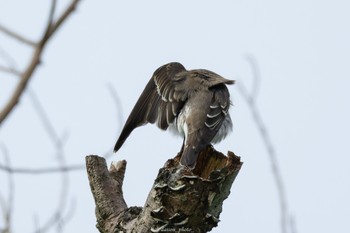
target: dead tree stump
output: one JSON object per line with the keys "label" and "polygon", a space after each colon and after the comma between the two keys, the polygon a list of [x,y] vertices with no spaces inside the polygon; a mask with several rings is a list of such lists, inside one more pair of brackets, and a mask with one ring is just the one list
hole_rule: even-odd
{"label": "dead tree stump", "polygon": [[91,189],[96,205],[96,209],[97,227],[101,233],[113,233],[118,232],[137,233],[160,232],[194,232],[198,233],[209,232],[212,228],[217,226],[222,209],[223,201],[228,197],[232,185],[242,165],[241,159],[232,152],[228,152],[228,157],[216,151],[209,145],[205,150],[201,152],[198,158],[196,167],[193,171],[179,164],[179,154],[173,159],[168,160],[164,166],[160,170],[143,208],[139,207],[127,207],[123,195],[122,188],[126,165],[126,161],[113,162],[108,172],[105,159],[95,155],[86,156],[86,166]]}

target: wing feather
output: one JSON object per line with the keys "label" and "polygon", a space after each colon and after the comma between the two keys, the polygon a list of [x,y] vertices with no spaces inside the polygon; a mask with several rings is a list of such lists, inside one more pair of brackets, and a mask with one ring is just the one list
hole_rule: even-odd
{"label": "wing feather", "polygon": [[178,93],[174,88],[175,82],[179,81],[175,75],[186,70],[182,64],[174,62],[162,66],[156,70],[140,96],[129,116],[115,145],[114,152],[117,152],[134,129],[148,123],[156,123],[158,127],[164,130],[168,128],[169,124],[171,124],[179,113],[186,99],[185,93],[183,91]]}
{"label": "wing feather", "polygon": [[214,94],[210,104],[209,111],[207,114],[207,116],[205,124],[209,129],[217,131],[220,127],[226,116],[227,115],[230,103],[229,102],[229,93],[227,88],[225,84],[220,84],[211,88]]}
{"label": "wing feather", "polygon": [[132,131],[135,128],[145,124],[148,122],[147,118],[149,118],[150,122],[154,122],[154,114],[152,109],[154,105],[149,105],[149,102],[157,102],[159,97],[156,91],[156,86],[152,78],[147,84],[144,90],[136,103],[129,116],[116,143],[114,148],[114,152],[118,151]]}

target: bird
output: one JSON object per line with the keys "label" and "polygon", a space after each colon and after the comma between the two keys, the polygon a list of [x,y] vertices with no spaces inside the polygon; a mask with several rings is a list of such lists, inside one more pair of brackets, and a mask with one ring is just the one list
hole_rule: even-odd
{"label": "bird", "polygon": [[194,170],[198,155],[202,150],[212,143],[217,143],[224,139],[232,130],[232,121],[229,113],[229,109],[231,104],[229,91],[226,85],[234,84],[236,81],[227,79],[211,71],[204,69],[187,70],[180,62],[171,62],[158,68],[153,74],[136,103],[129,116],[114,147],[114,152],[118,151],[134,129],[148,123],[154,124],[158,127],[163,130],[169,129],[180,134],[183,138],[183,144],[180,152],[181,154],[180,164]]}

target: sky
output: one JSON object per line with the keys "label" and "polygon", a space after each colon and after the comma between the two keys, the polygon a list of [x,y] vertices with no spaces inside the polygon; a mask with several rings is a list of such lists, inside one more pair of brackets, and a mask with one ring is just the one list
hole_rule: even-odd
{"label": "sky", "polygon": [[[294,218],[295,233],[350,232],[350,181],[349,119],[350,53],[350,2],[338,0],[331,1],[272,1],[213,1],[205,0],[183,1],[81,1],[75,12],[49,42],[44,52],[41,63],[30,82],[28,89],[13,112],[0,127],[0,145],[6,148],[12,166],[30,168],[55,167],[59,165],[58,154],[36,110],[31,93],[35,94],[58,135],[66,140],[62,151],[67,165],[84,164],[86,155],[94,154],[103,155],[112,149],[124,122],[149,79],[158,67],[172,61],[179,61],[188,69],[209,69],[252,90],[253,70],[247,57],[254,57],[259,67],[261,78],[257,99],[257,106],[274,146],[285,187],[289,212]],[[224,203],[219,225],[211,232],[280,232],[278,196],[272,173],[269,157],[246,102],[235,85],[229,87],[233,104],[230,112],[234,126],[232,134],[214,148],[224,153],[229,150],[240,156],[244,164],[232,187],[230,196]],[[86,171],[81,170],[68,173],[64,179],[61,174],[34,175],[26,174],[14,174],[14,201],[12,221],[13,232],[34,232],[37,227],[45,224],[56,209],[62,209],[67,220],[63,227],[63,232],[97,232],[95,226],[94,203],[89,187]],[[143,206],[160,167],[181,149],[182,139],[160,130],[153,125],[147,125],[134,131],[119,152],[110,156],[108,162],[126,159],[128,163],[123,187],[125,200],[129,206]],[[47,21],[49,1],[0,0],[0,24],[9,28],[33,40],[39,39]],[[14,41],[0,32],[0,65],[14,65],[20,71],[26,67],[32,51],[30,47]],[[17,84],[17,77],[0,72],[0,109],[2,109]],[[0,196],[6,199],[9,192],[7,174],[0,170]],[[59,201],[62,183],[65,179],[69,181],[67,199]],[[69,1],[59,1],[56,16],[62,11]],[[116,92],[120,103],[115,102],[110,92],[111,85]],[[5,164],[4,151],[0,155],[0,163]],[[0,229],[5,221],[0,218]],[[47,232],[58,232],[56,227]]]}

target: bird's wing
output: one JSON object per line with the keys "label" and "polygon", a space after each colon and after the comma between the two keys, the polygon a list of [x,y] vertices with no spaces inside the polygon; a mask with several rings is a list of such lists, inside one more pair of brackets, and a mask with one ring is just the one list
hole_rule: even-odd
{"label": "bird's wing", "polygon": [[171,124],[180,111],[187,97],[185,95],[183,91],[179,90],[175,90],[175,82],[182,81],[175,75],[186,70],[180,63],[173,62],[162,66],[156,70],[138,100],[130,114],[116,143],[114,148],[114,152],[118,151],[132,131],[136,128],[147,123],[157,123],[158,127],[164,130],[168,128],[169,124]]}
{"label": "bird's wing", "polygon": [[[216,132],[218,131],[220,127],[228,113],[230,105],[230,99],[229,92],[225,84],[221,84],[210,88],[213,92],[213,96],[210,104],[209,109],[205,123],[205,125],[207,128]],[[211,137],[210,142],[212,139]]]}

